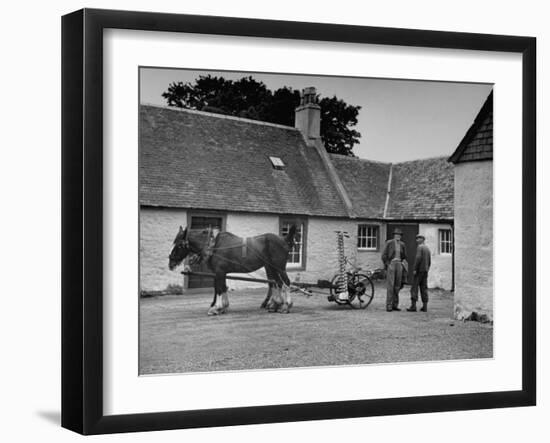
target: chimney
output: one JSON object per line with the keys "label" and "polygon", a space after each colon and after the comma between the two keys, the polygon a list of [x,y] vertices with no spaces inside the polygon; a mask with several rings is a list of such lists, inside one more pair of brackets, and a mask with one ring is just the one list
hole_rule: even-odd
{"label": "chimney", "polygon": [[320,141],[320,131],[321,109],[317,102],[317,98],[316,89],[313,87],[308,87],[304,89],[303,88],[300,106],[295,111],[295,127],[301,131],[305,141],[308,146],[315,146],[316,141]]}

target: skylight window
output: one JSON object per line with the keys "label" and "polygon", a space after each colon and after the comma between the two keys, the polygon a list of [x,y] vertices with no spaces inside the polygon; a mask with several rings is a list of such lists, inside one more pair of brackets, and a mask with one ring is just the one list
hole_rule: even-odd
{"label": "skylight window", "polygon": [[277,169],[281,170],[285,168],[285,165],[281,158],[277,157],[270,156],[269,158],[274,168]]}

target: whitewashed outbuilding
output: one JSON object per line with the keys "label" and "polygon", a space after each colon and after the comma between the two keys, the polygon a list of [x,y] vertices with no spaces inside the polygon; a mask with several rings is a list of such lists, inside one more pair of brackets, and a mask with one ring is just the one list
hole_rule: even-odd
{"label": "whitewashed outbuilding", "polygon": [[459,146],[448,161],[454,163],[455,241],[455,261],[456,265],[454,306],[456,318],[461,319],[478,318],[493,320],[493,150],[493,93],[491,92]]}
{"label": "whitewashed outbuilding", "polygon": [[[296,109],[296,128],[219,114],[150,105],[140,105],[140,289],[143,294],[211,286],[211,280],[199,277],[183,278],[179,270],[168,270],[168,255],[179,226],[194,228],[216,226],[240,236],[251,236],[267,232],[284,233],[293,222],[298,226],[298,244],[291,253],[287,268],[291,280],[315,281],[332,277],[338,268],[335,230],[345,230],[351,235],[345,242],[346,254],[355,264],[371,270],[382,267],[381,256],[383,244],[395,227],[403,228],[410,258],[414,259],[416,233],[423,233],[433,255],[429,287],[453,288],[453,222],[454,214],[453,166],[443,157],[391,164],[326,153],[320,134],[320,108],[315,102],[315,90],[308,87],[301,106]],[[237,288],[251,283],[230,281],[230,287]],[[264,276],[261,270],[256,276]]]}

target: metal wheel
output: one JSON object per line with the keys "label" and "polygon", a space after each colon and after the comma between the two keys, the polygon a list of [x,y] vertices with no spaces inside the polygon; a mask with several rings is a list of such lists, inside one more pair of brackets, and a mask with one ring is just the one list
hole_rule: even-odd
{"label": "metal wheel", "polygon": [[374,287],[373,283],[367,275],[363,274],[353,274],[348,284],[348,288],[350,295],[349,303],[352,308],[357,309],[364,309],[368,307],[372,301],[374,296]]}

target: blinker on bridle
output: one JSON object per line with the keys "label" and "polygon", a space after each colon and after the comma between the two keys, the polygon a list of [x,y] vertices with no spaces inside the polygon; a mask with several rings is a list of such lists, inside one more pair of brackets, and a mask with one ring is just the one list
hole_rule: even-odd
{"label": "blinker on bridle", "polygon": [[210,241],[212,234],[212,228],[209,226],[207,230],[207,234],[205,242],[202,248],[200,248],[197,252],[193,249],[188,237],[190,229],[186,229],[184,235],[183,241],[182,242],[182,246],[184,247],[192,253],[197,255],[198,253],[199,257],[197,263],[201,261],[202,261],[202,256],[201,252],[207,247]]}

